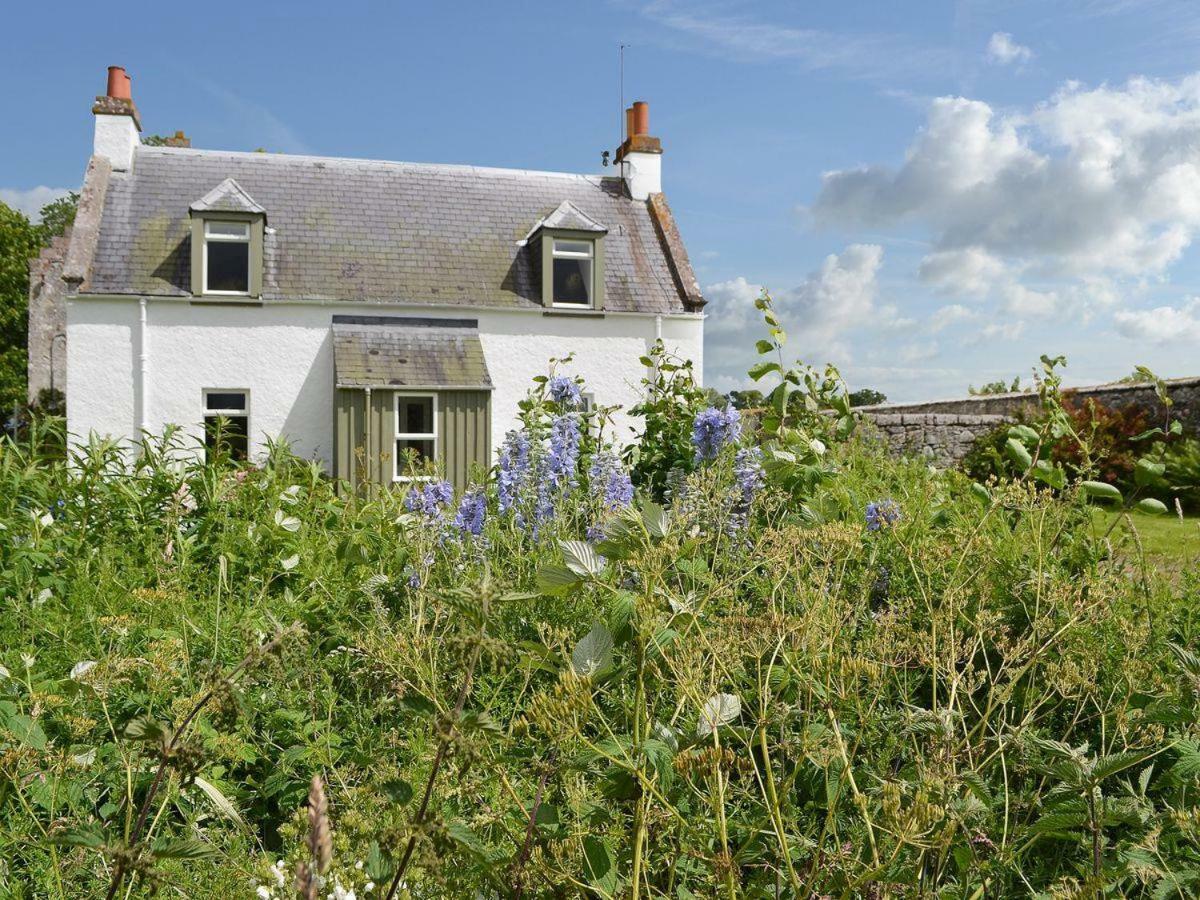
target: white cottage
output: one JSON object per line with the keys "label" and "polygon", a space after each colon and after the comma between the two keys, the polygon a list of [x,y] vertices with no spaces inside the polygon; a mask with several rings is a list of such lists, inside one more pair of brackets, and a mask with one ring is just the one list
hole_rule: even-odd
{"label": "white cottage", "polygon": [[[657,338],[702,369],[703,299],[660,185],[661,142],[648,135],[648,108],[640,102],[627,111],[628,137],[617,151],[614,177],[195,149],[181,135],[164,146],[144,146],[127,74],[114,66],[106,95],[95,102],[95,144],[82,191],[78,219],[52,276],[61,272],[63,289],[34,291],[30,351],[31,392],[44,385],[64,356],[68,430],[78,439],[94,432],[132,441],[175,423],[204,447],[216,416],[228,419],[234,448],[254,458],[270,438],[285,437],[299,454],[319,459],[337,476],[388,482],[399,477],[396,460],[406,447],[437,459],[458,482],[472,463],[489,464],[501,436],[514,425],[520,400],[551,357],[574,356],[568,372],[584,377],[593,403],[628,408],[640,400],[641,358]],[[622,413],[617,423],[622,433],[635,424]],[[45,324],[62,318],[61,334]]]}

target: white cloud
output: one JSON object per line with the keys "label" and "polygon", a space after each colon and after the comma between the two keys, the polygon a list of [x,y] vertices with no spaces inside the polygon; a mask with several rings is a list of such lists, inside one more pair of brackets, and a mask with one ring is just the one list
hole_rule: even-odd
{"label": "white cloud", "polygon": [[[843,339],[851,330],[858,334],[884,327],[902,327],[907,320],[897,318],[894,307],[877,305],[878,275],[884,253],[879,245],[856,244],[846,247],[840,254],[831,254],[798,287],[772,293],[775,308],[787,334],[786,354],[811,364],[848,363],[852,354]],[[755,359],[754,342],[765,334],[761,313],[753,306],[763,287],[740,277],[705,287],[707,305],[705,367],[713,384],[739,386],[747,383],[744,373]]]}
{"label": "white cloud", "polygon": [[960,304],[952,304],[939,308],[930,318],[926,326],[930,333],[937,333],[952,325],[974,319],[978,314],[972,310]]}
{"label": "white cloud", "polygon": [[1162,306],[1148,310],[1121,310],[1114,314],[1114,322],[1119,333],[1128,338],[1145,340],[1157,344],[1200,341],[1200,298],[1195,298],[1182,307]]}
{"label": "white cloud", "polygon": [[70,193],[70,189],[48,187],[43,185],[26,190],[7,188],[0,188],[0,201],[24,214],[36,223],[40,220],[40,210],[49,203]]}
{"label": "white cloud", "polygon": [[948,49],[918,43],[903,34],[843,32],[794,27],[730,13],[728,5],[666,0],[653,0],[639,9],[643,16],[706,50],[739,62],[792,60],[811,70],[838,71],[857,78],[894,81],[896,77],[911,77],[914,71],[938,71],[952,64],[955,55]]}
{"label": "white cloud", "polygon": [[922,281],[946,293],[957,295],[984,295],[1005,272],[1004,263],[979,247],[973,246],[964,248],[938,251],[929,254],[922,259],[919,268],[919,276]]}
{"label": "white cloud", "polygon": [[1060,304],[1060,297],[1055,291],[1036,291],[1018,283],[1013,282],[1005,285],[999,291],[1001,298],[1001,311],[1006,314],[1020,318],[1049,318],[1058,311]]}
{"label": "white cloud", "polygon": [[1033,56],[1032,50],[1028,47],[1016,43],[1010,33],[1002,32],[994,32],[988,42],[986,54],[988,61],[1003,65],[1028,62]]}
{"label": "white cloud", "polygon": [[972,344],[1001,340],[1008,341],[1017,341],[1024,331],[1025,323],[1021,321],[1001,321],[987,324],[982,328],[972,340],[967,343]]}
{"label": "white cloud", "polygon": [[980,287],[990,261],[998,260],[1017,276],[1030,269],[1044,277],[1159,276],[1179,258],[1200,226],[1200,73],[1176,82],[1136,78],[1122,87],[1087,89],[1072,83],[1027,113],[997,114],[987,103],[958,97],[942,97],[931,103],[925,127],[917,134],[899,168],[879,165],[827,173],[812,212],[817,223],[869,227],[916,225],[932,232],[936,249],[925,259],[922,275],[933,284],[955,284],[969,292]]}

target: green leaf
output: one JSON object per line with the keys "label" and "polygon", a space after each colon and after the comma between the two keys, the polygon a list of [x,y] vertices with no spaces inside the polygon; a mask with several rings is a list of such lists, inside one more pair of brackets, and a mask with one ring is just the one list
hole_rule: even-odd
{"label": "green leaf", "polygon": [[1135,481],[1138,486],[1147,487],[1160,485],[1164,483],[1165,464],[1155,462],[1145,457],[1137,459],[1134,471]]}
{"label": "green leaf", "polygon": [[1066,474],[1062,469],[1043,459],[1039,459],[1032,469],[1032,473],[1035,478],[1057,489],[1063,489],[1066,484]]}
{"label": "green leaf", "polygon": [[373,840],[370,845],[365,861],[365,871],[368,877],[378,884],[389,882],[393,873],[392,863],[389,857],[382,851],[378,842]]}
{"label": "green leaf", "polygon": [[991,504],[992,500],[991,495],[987,488],[981,484],[976,482],[971,485],[970,490],[973,495],[982,503],[986,506]]}
{"label": "green leaf", "polygon": [[99,849],[105,846],[105,837],[98,823],[89,824],[70,828],[52,835],[50,839],[52,843],[62,846],[73,846],[91,849]]}
{"label": "green leaf", "polygon": [[1037,445],[1040,439],[1040,435],[1032,428],[1026,425],[1016,425],[1009,428],[1008,432],[1009,438],[1014,438],[1023,444],[1030,447]]}
{"label": "green leaf", "polygon": [[1153,751],[1131,751],[1111,754],[1101,757],[1097,762],[1092,770],[1092,778],[1097,783],[1120,772],[1138,765],[1154,755]]}
{"label": "green leaf", "polygon": [[752,380],[757,381],[766,375],[772,372],[782,373],[782,369],[777,362],[763,361],[752,366],[748,371],[748,375]]}
{"label": "green leaf", "polygon": [[1015,438],[1011,437],[1007,439],[1005,446],[1005,452],[1018,466],[1021,472],[1027,471],[1032,464],[1032,457],[1022,442]]}
{"label": "green leaf", "polygon": [[15,714],[8,719],[7,728],[14,738],[32,748],[40,751],[46,748],[47,738],[40,724],[26,714]]}
{"label": "green leaf", "polygon": [[542,567],[537,574],[537,584],[543,594],[552,595],[565,595],[580,584],[582,580],[580,576],[564,565],[553,564]]}
{"label": "green leaf", "polygon": [[1162,501],[1152,498],[1144,498],[1136,504],[1135,509],[1141,513],[1151,515],[1165,515],[1169,512],[1168,508]]}
{"label": "green leaf", "polygon": [[603,571],[604,565],[600,556],[587,542],[572,540],[570,541],[560,541],[559,545],[567,568],[581,578],[596,576]]}
{"label": "green leaf", "polygon": [[153,856],[158,859],[176,859],[196,861],[214,857],[218,855],[217,849],[211,845],[192,838],[177,838],[156,842],[151,851]]}
{"label": "green leaf", "polygon": [[221,815],[230,820],[244,830],[249,831],[248,826],[234,805],[216,786],[199,776],[194,776],[194,783],[209,799]]}
{"label": "green leaf", "polygon": [[1081,808],[1073,810],[1051,812],[1042,816],[1029,829],[1030,833],[1051,836],[1070,836],[1071,832],[1084,826],[1087,821],[1087,811]]}
{"label": "green leaf", "polygon": [[571,661],[574,672],[581,677],[591,677],[612,667],[613,638],[607,627],[600,623],[596,623],[586,636],[578,642],[572,652]]}
{"label": "green leaf", "polygon": [[1085,481],[1080,483],[1080,487],[1085,496],[1101,500],[1110,500],[1118,502],[1122,501],[1122,494],[1117,488],[1104,482],[1092,481]]}
{"label": "green leaf", "polygon": [[394,805],[403,807],[412,799],[414,792],[410,783],[402,778],[386,780],[380,787],[383,792]]}
{"label": "green leaf", "polygon": [[646,501],[642,508],[642,522],[648,533],[655,538],[665,538],[669,531],[670,517],[669,512],[662,506],[652,501]]}
{"label": "green leaf", "polygon": [[165,743],[169,737],[166,727],[161,723],[147,716],[139,716],[129,721],[126,725],[124,731],[125,736],[131,740],[142,741],[150,743]]}
{"label": "green leaf", "polygon": [[741,702],[739,697],[733,694],[721,693],[713,696],[706,700],[701,709],[697,730],[698,736],[703,738],[713,733],[716,729],[737,719],[741,714]]}
{"label": "green leaf", "polygon": [[613,854],[605,838],[588,835],[583,838],[584,870],[584,879],[600,892],[603,896],[611,898],[617,896],[620,880]]}
{"label": "green leaf", "polygon": [[763,339],[761,339],[756,342],[756,351],[760,354],[767,354],[773,352],[775,349],[775,345],[770,341]]}

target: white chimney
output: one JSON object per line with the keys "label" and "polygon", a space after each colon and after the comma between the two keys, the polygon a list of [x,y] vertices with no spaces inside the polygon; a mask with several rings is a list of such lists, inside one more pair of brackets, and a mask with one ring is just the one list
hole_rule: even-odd
{"label": "white chimney", "polygon": [[625,111],[628,136],[616,153],[616,162],[620,166],[632,199],[646,201],[651,195],[662,192],[661,170],[662,148],[660,139],[648,135],[649,114],[648,103],[637,101]]}
{"label": "white chimney", "polygon": [[97,97],[92,109],[95,116],[95,126],[93,155],[107,158],[114,171],[128,171],[132,166],[134,150],[140,143],[140,118],[131,96],[131,79],[122,67],[111,65],[108,69],[107,95]]}

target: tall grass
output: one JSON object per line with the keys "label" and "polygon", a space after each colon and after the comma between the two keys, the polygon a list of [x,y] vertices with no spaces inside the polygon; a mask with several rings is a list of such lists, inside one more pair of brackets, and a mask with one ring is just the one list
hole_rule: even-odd
{"label": "tall grass", "polygon": [[[853,437],[823,445],[818,474],[774,471],[744,517],[730,519],[742,496],[734,443],[686,473],[646,480],[666,499],[605,508],[587,477],[588,448],[539,527],[498,512],[495,486],[488,487],[488,521],[478,537],[408,508],[403,492],[341,493],[313,466],[278,448],[259,468],[195,462],[169,434],[134,459],[99,441],[68,463],[46,458],[40,439],[0,446],[0,895],[47,897],[136,896],[326,896],[639,897],[1194,896],[1200,888],[1197,573],[1159,578],[1092,533],[1081,491],[1016,480],[977,490],[962,475],[892,458]],[[530,428],[562,412],[543,394],[525,410]],[[900,513],[867,519],[867,504],[886,500]]]}

